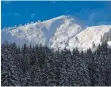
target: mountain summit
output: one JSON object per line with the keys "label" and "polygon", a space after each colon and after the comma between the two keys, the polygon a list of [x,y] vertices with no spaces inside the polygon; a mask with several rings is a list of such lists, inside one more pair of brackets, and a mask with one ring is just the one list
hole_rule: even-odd
{"label": "mountain summit", "polygon": [[[111,26],[109,25],[103,25],[97,26],[87,27],[80,22],[80,21],[75,18],[71,16],[67,16],[64,15],[54,18],[41,22],[40,21],[32,23],[10,28],[2,29],[1,38],[2,36],[2,44],[5,41],[11,42],[15,42],[20,45],[23,45],[24,43],[29,44],[35,45],[36,44],[41,44],[43,45],[48,44],[49,46],[50,47],[55,49],[55,50],[59,49],[61,50],[65,48],[72,50],[72,49],[77,48],[81,50],[85,50],[89,48],[93,48],[93,46],[91,45],[95,44],[95,46],[96,46],[101,43],[101,38],[104,37],[104,38],[108,36],[108,34],[110,38],[111,32]],[[107,40],[110,41],[110,39]]]}

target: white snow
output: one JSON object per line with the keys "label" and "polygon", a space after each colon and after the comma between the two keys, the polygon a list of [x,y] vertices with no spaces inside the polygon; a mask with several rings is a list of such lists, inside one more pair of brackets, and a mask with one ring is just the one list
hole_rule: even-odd
{"label": "white snow", "polygon": [[67,16],[64,15],[54,18],[41,22],[34,22],[23,25],[12,27],[7,28],[3,29],[1,34],[2,44],[4,41],[15,42],[21,45],[25,43],[27,44],[31,44],[33,45],[37,44],[41,44],[43,45],[48,44],[50,47],[56,49],[54,50],[60,49],[60,50],[65,48],[66,47],[68,49],[73,50],[74,48],[78,48],[80,50],[85,50],[89,48],[93,48],[93,43],[96,46],[101,43],[101,37],[107,32],[111,31],[111,25],[103,25],[97,26],[87,27],[80,22],[80,21],[75,18],[71,16]]}
{"label": "white snow", "polygon": [[107,43],[109,48],[110,46],[111,48],[111,41],[109,41]]}
{"label": "white snow", "polygon": [[89,48],[94,48],[92,47],[94,43],[97,47],[100,43],[101,45],[101,38],[105,33],[110,31],[111,30],[111,26],[109,25],[99,25],[101,26],[96,26],[88,27],[83,31],[79,33],[79,34],[74,37],[70,39],[69,43],[69,47],[68,48],[72,50],[72,49],[76,47],[80,49],[81,50],[87,50]]}

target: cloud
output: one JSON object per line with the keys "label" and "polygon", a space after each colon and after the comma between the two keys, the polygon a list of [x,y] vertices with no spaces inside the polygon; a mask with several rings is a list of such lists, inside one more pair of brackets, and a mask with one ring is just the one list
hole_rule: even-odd
{"label": "cloud", "polygon": [[18,13],[15,13],[12,15],[17,16],[22,16]]}
{"label": "cloud", "polygon": [[81,19],[85,24],[90,26],[104,24],[108,24],[111,22],[108,20],[111,20],[111,13],[109,9],[104,9],[100,8],[95,10],[91,10],[90,8],[82,8],[84,9],[80,9],[82,10],[80,11],[75,14],[74,15]]}
{"label": "cloud", "polygon": [[69,14],[70,12],[70,10],[67,10],[66,9],[65,14]]}
{"label": "cloud", "polygon": [[94,23],[99,24],[104,24],[108,23],[108,20],[111,16],[109,15],[111,14],[104,10],[96,10],[98,11],[93,11],[93,12],[89,14],[87,22],[91,24],[96,24]]}
{"label": "cloud", "polygon": [[93,12],[89,14],[87,19],[87,23],[92,24],[94,24],[96,19],[98,15],[98,13]]}
{"label": "cloud", "polygon": [[20,14],[15,12],[16,13],[2,13],[2,16],[22,16]]}
{"label": "cloud", "polygon": [[34,13],[29,16],[32,18],[34,18],[36,14]]}
{"label": "cloud", "polygon": [[12,3],[12,1],[3,1],[4,4],[8,4]]}
{"label": "cloud", "polygon": [[52,4],[56,4],[56,1],[54,0],[51,1]]}

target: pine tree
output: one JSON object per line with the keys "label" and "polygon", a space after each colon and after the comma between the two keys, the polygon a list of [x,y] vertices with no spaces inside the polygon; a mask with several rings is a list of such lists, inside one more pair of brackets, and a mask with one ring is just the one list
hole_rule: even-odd
{"label": "pine tree", "polygon": [[19,85],[18,80],[18,79],[15,73],[16,67],[14,64],[13,56],[11,50],[12,50],[10,45],[7,43],[6,43],[2,45],[2,57],[1,55],[2,59],[1,64],[2,65],[1,70],[2,68],[1,74],[2,82],[1,80],[2,86],[14,86]]}
{"label": "pine tree", "polygon": [[96,51],[92,52],[91,49],[88,49],[87,52],[79,52],[78,49],[74,49],[72,52],[69,50],[65,49],[61,51],[54,51],[46,46],[38,45],[32,47],[31,45],[29,46],[25,44],[21,47],[22,46],[17,46],[15,42],[11,44],[7,42],[3,44],[2,43],[1,52],[2,50],[1,57],[1,80],[2,86],[107,86],[111,85],[111,48],[108,48],[106,42],[104,42],[100,45],[98,47]]}

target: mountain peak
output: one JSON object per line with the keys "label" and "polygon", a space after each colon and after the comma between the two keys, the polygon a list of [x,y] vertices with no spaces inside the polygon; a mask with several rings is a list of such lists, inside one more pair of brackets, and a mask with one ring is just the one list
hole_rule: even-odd
{"label": "mountain peak", "polygon": [[82,26],[84,29],[86,26],[87,25],[83,25],[85,24],[79,19],[71,15],[62,15],[48,20],[46,21],[55,21],[62,20],[66,22],[72,22],[73,24],[77,24]]}
{"label": "mountain peak", "polygon": [[42,44],[43,45],[47,44],[51,47],[55,49],[63,49],[65,48],[73,50],[75,48],[76,48],[80,49],[85,50],[92,47],[92,43],[95,43],[96,45],[100,44],[101,35],[102,36],[104,36],[104,34],[110,34],[111,26],[109,25],[104,25],[88,27],[84,26],[84,24],[78,19],[70,15],[62,15],[57,17],[41,22],[34,22],[23,25],[12,27],[11,27],[7,29],[6,27],[6,30],[2,30],[1,36],[2,42],[3,43],[4,41],[13,42],[18,43],[16,44],[23,45],[25,43],[34,45],[38,44]]}
{"label": "mountain peak", "polygon": [[[53,38],[57,36],[66,34],[68,40],[69,37],[70,39],[70,37],[75,35],[80,32],[83,28],[76,22],[74,18],[70,16],[63,15],[55,18],[54,18],[41,22],[36,22],[30,23],[23,25],[15,27],[10,28],[6,30],[2,30],[2,42],[6,41],[7,39],[10,42],[15,42],[19,44],[19,43],[22,44],[26,43],[31,44],[46,44],[46,42],[50,42],[51,41],[52,43],[51,39],[53,39],[53,41],[57,38]],[[63,41],[67,42],[66,41],[65,38],[62,42],[65,42]],[[61,42],[61,41],[57,40],[59,41],[60,44]]]}
{"label": "mountain peak", "polygon": [[66,20],[70,21],[75,20],[73,16],[72,18],[70,15],[60,15],[62,16],[55,17],[45,21],[43,22],[55,21],[61,20],[64,21],[68,21]]}
{"label": "mountain peak", "polygon": [[60,16],[54,18],[56,19],[75,19],[74,16],[68,15],[62,15]]}

